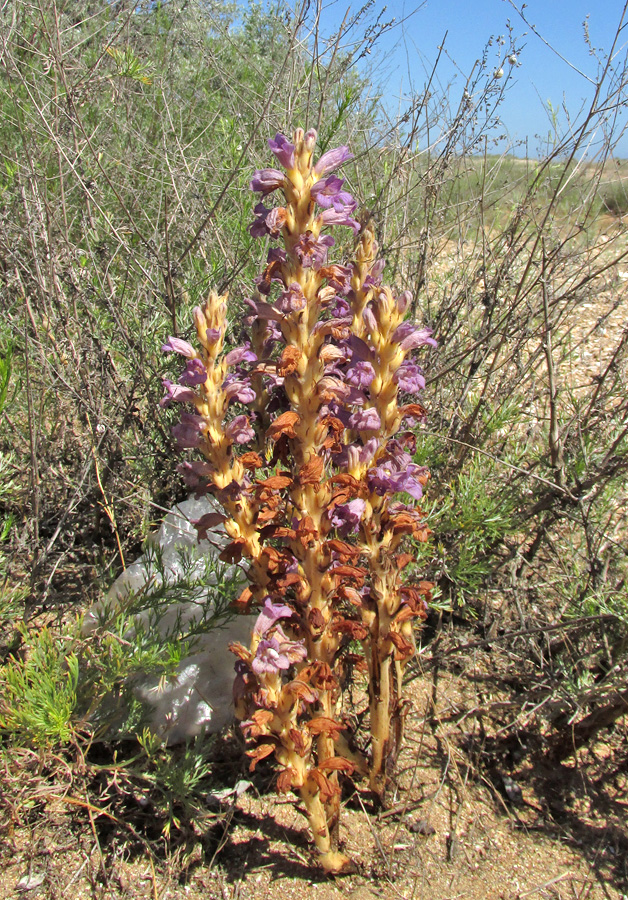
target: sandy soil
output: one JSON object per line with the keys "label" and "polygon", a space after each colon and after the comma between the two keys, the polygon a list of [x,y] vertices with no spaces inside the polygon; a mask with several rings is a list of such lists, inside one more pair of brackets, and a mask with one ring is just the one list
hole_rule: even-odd
{"label": "sandy soil", "polygon": [[[254,785],[233,804],[229,801],[207,829],[188,834],[188,845],[152,840],[152,857],[144,851],[151,827],[150,816],[126,811],[128,828],[114,822],[122,808],[100,801],[79,792],[70,773],[66,786],[57,771],[47,794],[42,786],[39,809],[15,809],[15,819],[29,820],[20,827],[3,827],[1,898],[120,898],[249,900],[369,898],[451,900],[522,900],[526,897],[572,900],[625,897],[628,886],[628,729],[625,722],[599,743],[558,765],[547,762],[532,708],[513,702],[509,680],[509,653],[497,646],[475,651],[464,659],[464,671],[454,664],[417,674],[408,687],[413,708],[408,721],[407,742],[399,762],[398,793],[390,798],[391,808],[378,813],[367,794],[347,793],[341,831],[345,851],[357,862],[357,874],[336,881],[316,872],[303,817],[288,798],[278,798],[272,790],[271,768],[257,774]],[[217,748],[217,768],[228,786],[247,773],[233,768],[238,746],[228,736]],[[19,786],[13,785],[14,798],[19,801]]]}

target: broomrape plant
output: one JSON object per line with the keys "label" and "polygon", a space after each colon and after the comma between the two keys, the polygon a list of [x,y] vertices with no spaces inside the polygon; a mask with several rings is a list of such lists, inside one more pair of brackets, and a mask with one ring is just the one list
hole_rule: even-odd
{"label": "broomrape plant", "polygon": [[[417,505],[429,472],[412,462],[415,434],[403,428],[423,418],[426,411],[412,399],[425,385],[414,351],[434,342],[429,331],[403,319],[412,295],[397,296],[381,282],[384,268],[371,227],[362,229],[353,216],[356,204],[335,171],[353,156],[345,146],[329,151],[313,162],[317,132],[298,129],[291,140],[280,134],[268,143],[281,168],[256,171],[250,188],[261,195],[250,233],[280,242],[269,250],[267,264],[247,302],[247,338],[225,353],[227,297],[214,293],[193,313],[199,347],[172,336],[163,349],[183,355],[188,362],[177,384],[166,380],[163,405],[178,402],[185,407],[173,432],[180,449],[198,448],[204,458],[180,466],[187,483],[197,494],[212,493],[225,513],[211,513],[196,522],[199,536],[222,522],[231,541],[221,556],[227,562],[247,561],[248,584],[237,601],[240,609],[260,608],[250,646],[232,645],[237,660],[234,693],[236,713],[250,745],[251,768],[273,754],[280,770],[276,789],[301,796],[323,868],[332,873],[348,872],[352,863],[337,847],[341,775],[367,776],[370,788],[383,800],[388,775],[399,748],[403,723],[402,678],[405,663],[414,651],[413,622],[424,617],[431,583],[403,584],[403,571],[413,558],[402,546],[408,537],[424,542],[430,532]],[[361,750],[342,709],[342,689],[353,669],[368,672],[370,739],[368,752]],[[335,239],[325,230],[330,226],[349,227],[358,237],[354,261],[342,266],[327,259]],[[282,194],[279,206],[266,206],[268,196]],[[403,492],[411,501],[394,499]]]}

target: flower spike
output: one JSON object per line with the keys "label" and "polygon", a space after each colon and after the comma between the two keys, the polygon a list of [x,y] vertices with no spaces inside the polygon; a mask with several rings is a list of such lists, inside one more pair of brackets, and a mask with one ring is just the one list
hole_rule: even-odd
{"label": "flower spike", "polygon": [[[413,462],[415,435],[402,429],[426,416],[415,396],[426,384],[417,353],[436,346],[430,330],[404,318],[412,304],[409,292],[397,296],[382,281],[384,267],[373,232],[352,217],[358,205],[335,170],[354,157],[345,146],[327,151],[314,163],[316,132],[297,129],[291,139],[278,132],[268,143],[280,168],[259,169],[252,177],[251,189],[261,196],[249,232],[274,244],[246,302],[242,323],[249,333],[237,346],[227,348],[227,297],[213,293],[193,312],[199,348],[172,336],[163,349],[184,356],[187,363],[177,385],[165,378],[162,405],[181,404],[181,419],[172,431],[180,449],[200,451],[204,459],[183,463],[181,470],[188,485],[198,493],[211,493],[224,507],[219,518],[229,539],[220,558],[245,566],[249,582],[237,606],[259,609],[249,648],[235,644],[234,704],[249,746],[250,768],[272,757],[278,769],[277,790],[300,796],[323,870],[341,875],[353,869],[338,843],[341,779],[367,777],[370,789],[383,800],[403,731],[402,670],[414,650],[412,623],[424,618],[431,585],[424,581],[407,586],[402,579],[411,559],[407,542],[426,540],[430,532],[417,505],[428,479],[428,471]],[[356,740],[343,713],[343,687],[349,672],[361,667],[368,675],[370,741]],[[328,228],[349,226],[358,237],[354,260],[344,264],[329,260],[336,241]],[[210,525],[199,520],[199,535]]]}

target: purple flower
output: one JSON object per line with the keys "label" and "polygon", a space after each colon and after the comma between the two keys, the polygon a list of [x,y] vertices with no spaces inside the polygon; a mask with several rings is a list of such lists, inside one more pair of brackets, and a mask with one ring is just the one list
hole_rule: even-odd
{"label": "purple flower", "polygon": [[[253,317],[265,320],[281,321],[282,315],[270,304],[264,301],[257,302],[252,299],[248,298],[244,301],[246,306],[250,309]],[[245,324],[251,324],[252,320],[247,316],[245,320]]]}
{"label": "purple flower", "polygon": [[270,168],[255,171],[250,187],[252,191],[261,193],[264,196],[270,193],[283,185],[284,181],[284,174],[278,170]]}
{"label": "purple flower", "polygon": [[284,207],[278,207],[270,210],[270,211],[266,217],[266,224],[269,233],[273,236],[278,236],[280,233],[286,219],[286,212]]}
{"label": "purple flower", "polygon": [[341,146],[341,147],[328,151],[322,155],[315,165],[313,171],[319,178],[333,171],[345,162],[349,161],[353,158],[353,154],[349,150],[347,146]]}
{"label": "purple flower", "polygon": [[331,525],[337,528],[339,532],[344,536],[357,531],[366,507],[366,502],[361,499],[354,499],[348,503],[336,505],[333,510],[330,517]]}
{"label": "purple flower", "polygon": [[244,444],[251,440],[255,437],[255,432],[250,423],[249,417],[245,415],[239,415],[229,422],[225,430],[225,435],[238,444]]}
{"label": "purple flower", "polygon": [[279,642],[275,637],[259,641],[251,667],[256,675],[271,674],[277,674],[282,670],[287,670],[290,666],[290,662],[287,655],[281,653]]}
{"label": "purple flower", "polygon": [[352,207],[343,207],[341,210],[329,209],[324,210],[320,217],[323,225],[343,225],[349,227],[357,234],[360,230],[361,226],[355,219],[351,218]]}
{"label": "purple flower", "polygon": [[415,499],[420,499],[422,495],[422,487],[418,478],[426,472],[424,468],[410,462],[409,454],[399,453],[394,456],[388,455],[380,461],[379,465],[368,471],[367,478],[370,489],[381,496],[389,492],[393,493],[401,491],[405,491]]}
{"label": "purple flower", "polygon": [[322,208],[327,209],[333,206],[334,210],[337,212],[353,210],[357,204],[351,194],[341,189],[345,181],[332,174],[326,178],[319,181],[311,188],[311,196]]}
{"label": "purple flower", "polygon": [[303,660],[308,655],[303,641],[293,641],[289,639],[282,629],[281,625],[277,624],[274,629],[274,633],[280,643],[281,652],[286,655],[291,663],[295,663]]}
{"label": "purple flower", "polygon": [[269,139],[268,144],[271,150],[275,155],[280,164],[287,169],[293,169],[295,163],[294,146],[282,133],[277,133],[274,139]]}
{"label": "purple flower", "polygon": [[168,407],[173,402],[193,402],[197,397],[196,393],[188,387],[184,387],[178,384],[175,384],[169,380],[164,378],[161,382],[166,390],[166,395],[160,401],[160,406],[164,408]]}
{"label": "purple flower", "polygon": [[419,329],[411,321],[405,321],[398,326],[392,336],[392,340],[400,344],[402,350],[407,351],[426,344],[435,347],[437,346],[437,342],[431,337],[432,333],[431,329],[427,328]]}
{"label": "purple flower", "polygon": [[284,604],[273,604],[269,596],[267,597],[254,626],[254,631],[261,636],[265,635],[278,619],[292,616],[293,612],[291,608]]}
{"label": "purple flower", "polygon": [[393,381],[397,384],[400,391],[411,394],[415,394],[421,391],[425,388],[425,380],[420,367],[411,360],[405,360],[396,371],[393,377]]}
{"label": "purple flower", "polygon": [[162,347],[162,351],[167,352],[175,352],[191,359],[194,359],[197,355],[195,350],[190,343],[175,337],[170,336],[167,342]]}
{"label": "purple flower", "polygon": [[404,314],[412,300],[412,294],[410,291],[406,291],[397,298],[397,306],[400,313]]}
{"label": "purple flower", "polygon": [[298,283],[295,282],[290,284],[289,288],[278,297],[275,303],[275,308],[285,315],[304,309],[306,305],[306,300],[301,287]]}
{"label": "purple flower", "polygon": [[374,437],[366,441],[365,445],[350,444],[346,447],[348,468],[354,469],[359,465],[367,464],[373,458],[379,447],[379,442],[378,438]]}
{"label": "purple flower", "polygon": [[346,372],[346,381],[353,386],[362,389],[367,388],[371,383],[376,374],[373,365],[367,361],[357,361],[348,368]]}
{"label": "purple flower", "polygon": [[192,490],[197,492],[207,484],[207,479],[210,479],[214,473],[214,467],[206,461],[202,460],[197,460],[192,462],[184,462],[177,466],[177,470],[183,477],[187,486]]}
{"label": "purple flower", "polygon": [[292,663],[302,661],[306,655],[306,650],[302,642],[290,641],[283,632],[280,626],[276,626],[275,636],[260,641],[257,647],[256,653],[251,666],[256,675],[271,674],[277,674],[282,670],[287,670]]}
{"label": "purple flower", "polygon": [[245,475],[240,483],[233,479],[228,485],[223,488],[218,488],[214,486],[212,492],[220,504],[225,505],[239,500],[243,490],[246,490],[250,485],[250,479]]}
{"label": "purple flower", "polygon": [[253,238],[257,238],[262,237],[270,233],[266,221],[266,217],[271,212],[270,208],[265,207],[263,203],[259,203],[255,206],[254,211],[256,217],[253,222],[249,227],[249,232]]}
{"label": "purple flower", "polygon": [[351,312],[351,308],[349,303],[345,297],[335,296],[335,304],[332,310],[333,317],[337,319],[344,319],[348,318]]}
{"label": "purple flower", "polygon": [[256,218],[249,227],[250,234],[254,237],[261,237],[270,234],[277,237],[286,221],[286,211],[284,207],[268,208],[259,202],[254,209]]}
{"label": "purple flower", "polygon": [[182,412],[181,417],[181,421],[171,429],[177,443],[178,447],[182,449],[191,448],[195,448],[201,445],[203,438],[202,430],[205,422],[202,417],[195,414]]}
{"label": "purple flower", "polygon": [[349,427],[355,430],[363,431],[364,430],[379,430],[381,427],[381,420],[377,410],[371,407],[366,409],[356,411],[349,417]]}
{"label": "purple flower", "polygon": [[205,383],[207,379],[207,371],[205,366],[200,359],[196,358],[188,361],[185,369],[179,379],[180,384],[190,387],[194,387]]}
{"label": "purple flower", "polygon": [[242,347],[236,348],[227,353],[224,359],[225,365],[232,366],[244,362],[250,363],[257,361],[257,356],[250,348],[250,343],[248,342]]}
{"label": "purple flower", "polygon": [[375,288],[381,285],[383,271],[385,267],[385,260],[380,258],[373,265],[369,273],[364,282],[364,288],[365,290],[370,287]]}
{"label": "purple flower", "polygon": [[256,398],[255,392],[247,381],[238,379],[235,375],[228,375],[225,379],[222,386],[225,395],[228,401],[237,401],[244,404],[253,402]]}
{"label": "purple flower", "polygon": [[309,231],[300,236],[295,248],[295,253],[303,268],[312,268],[317,271],[326,264],[328,252],[329,248],[334,245],[335,241],[332,235],[326,235],[322,236],[317,239],[313,237],[311,232]]}

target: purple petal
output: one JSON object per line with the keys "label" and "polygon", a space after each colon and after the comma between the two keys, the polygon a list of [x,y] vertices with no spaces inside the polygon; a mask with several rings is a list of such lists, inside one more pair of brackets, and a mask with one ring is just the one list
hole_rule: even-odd
{"label": "purple petal", "polygon": [[266,217],[266,225],[270,234],[274,236],[278,236],[285,223],[285,208],[281,207],[277,207],[270,210],[270,211]]}
{"label": "purple petal", "polygon": [[256,398],[255,392],[249,384],[245,381],[236,379],[232,380],[233,376],[228,376],[223,383],[224,394],[229,401],[237,401],[244,404],[253,402]]}
{"label": "purple petal", "polygon": [[192,402],[197,398],[197,394],[189,388],[173,383],[170,380],[163,378],[162,383],[167,393],[160,401],[160,405],[164,408],[168,407],[173,402]]}
{"label": "purple petal", "polygon": [[162,351],[167,352],[175,352],[191,359],[194,359],[197,355],[195,350],[189,342],[170,336],[167,342],[162,347]]}
{"label": "purple petal", "polygon": [[177,466],[177,471],[182,475],[187,486],[192,490],[197,492],[207,485],[207,481],[211,478],[215,471],[213,466],[207,462],[202,460],[197,460],[192,462],[184,462]]}
{"label": "purple petal", "polygon": [[281,625],[276,625],[274,633],[279,643],[281,653],[287,657],[290,663],[294,663],[299,662],[306,658],[307,652],[303,641],[291,641],[283,631]]}
{"label": "purple petal", "polygon": [[205,366],[200,359],[191,359],[186,363],[186,368],[178,380],[180,384],[190,387],[194,387],[205,383],[207,379],[207,371]]}
{"label": "purple petal", "polygon": [[350,444],[346,446],[347,456],[347,464],[349,469],[355,469],[358,465],[362,465],[370,462],[373,458],[379,447],[380,441],[376,436],[366,441],[365,445],[355,444]]}
{"label": "purple petal", "polygon": [[334,245],[335,241],[332,235],[324,235],[315,239],[309,231],[301,235],[295,246],[294,251],[304,269],[312,267],[315,271],[319,270],[327,261],[327,257],[329,248]]}
{"label": "purple petal", "polygon": [[242,347],[236,348],[227,353],[224,359],[225,365],[232,366],[244,362],[257,362],[257,356],[250,348],[250,344],[249,344]]}
{"label": "purple petal", "polygon": [[281,653],[279,642],[274,637],[267,640],[261,640],[258,645],[255,656],[252,662],[251,666],[256,675],[271,674],[277,674],[281,670],[285,670],[289,668],[291,663],[287,655]]}
{"label": "purple petal", "polygon": [[417,364],[410,360],[405,360],[397,370],[393,377],[393,381],[397,384],[400,391],[411,394],[415,394],[421,391],[425,388],[425,379],[421,369]]}
{"label": "purple petal", "polygon": [[268,596],[254,626],[254,631],[260,635],[265,635],[278,619],[293,616],[293,610],[288,606],[284,604],[273,604]]}
{"label": "purple petal", "polygon": [[275,304],[277,310],[285,315],[304,309],[306,305],[306,300],[301,287],[298,283],[292,283],[287,290],[280,294]]}
{"label": "purple petal", "polygon": [[409,494],[415,499],[420,499],[422,495],[422,486],[417,478],[424,474],[425,470],[417,465],[411,464],[404,469],[400,469],[393,459],[388,459],[368,472],[367,478],[370,489],[381,496],[389,492],[393,493],[403,491]]}
{"label": "purple petal", "polygon": [[357,531],[366,507],[366,502],[362,499],[355,499],[346,504],[342,504],[335,506],[330,516],[331,525],[336,528],[343,536]]}
{"label": "purple petal", "polygon": [[346,191],[341,190],[344,180],[334,175],[330,175],[326,179],[322,179],[313,186],[311,190],[311,196],[322,208],[326,209],[333,206],[334,210],[340,212],[346,207],[348,211],[354,209],[357,204],[351,194]]}
{"label": "purple petal", "polygon": [[373,288],[378,287],[381,285],[383,271],[385,267],[385,260],[382,258],[378,258],[372,267],[369,274],[364,281],[364,288],[373,287]]}
{"label": "purple petal", "polygon": [[320,217],[324,225],[343,225],[351,228],[356,235],[361,229],[360,223],[351,217],[352,208],[348,207],[344,207],[339,211],[335,209],[328,209],[324,210]]}
{"label": "purple petal", "polygon": [[254,211],[256,217],[252,224],[249,227],[249,232],[254,238],[262,237],[270,233],[266,222],[266,218],[270,211],[270,208],[265,207],[261,202],[255,206]]}
{"label": "purple petal", "polygon": [[321,177],[333,171],[345,162],[349,161],[353,158],[353,154],[349,150],[347,146],[341,146],[341,147],[328,151],[322,155],[315,165],[313,170],[316,175]]}
{"label": "purple petal", "polygon": [[254,317],[264,320],[273,321],[282,321],[282,314],[270,304],[264,301],[255,302],[253,299],[247,298],[244,302],[251,311]]}
{"label": "purple petal", "polygon": [[247,443],[255,437],[255,432],[250,423],[248,415],[239,415],[229,422],[225,430],[225,434],[236,443],[241,444]]}
{"label": "purple petal", "polygon": [[206,337],[207,343],[211,345],[217,343],[220,338],[222,334],[222,329],[218,328],[216,329],[212,329],[208,328],[206,331]]}
{"label": "purple petal", "polygon": [[357,411],[352,414],[349,419],[349,427],[355,430],[363,431],[364,430],[379,430],[381,427],[381,420],[379,415],[373,407]]}
{"label": "purple petal", "polygon": [[346,376],[346,381],[353,386],[362,389],[367,388],[371,383],[376,374],[373,365],[367,361],[358,361],[347,369]]}
{"label": "purple petal", "polygon": [[278,170],[270,168],[255,171],[250,187],[253,192],[259,192],[264,196],[281,187],[284,182],[284,174]]}
{"label": "purple petal", "polygon": [[431,337],[432,333],[431,329],[427,328],[419,329],[412,322],[406,321],[398,326],[392,336],[392,340],[400,344],[402,350],[407,351],[424,345],[437,346],[437,342]]}
{"label": "purple petal", "polygon": [[269,139],[268,144],[271,150],[275,155],[281,165],[287,169],[293,169],[295,164],[294,145],[282,133],[277,133],[274,139]]}
{"label": "purple petal", "polygon": [[378,325],[373,311],[368,305],[363,311],[363,318],[368,330],[373,333],[378,332]]}
{"label": "purple petal", "polygon": [[172,428],[172,433],[180,449],[195,448],[201,445],[203,441],[202,429],[205,423],[203,418],[197,415],[183,412],[181,416],[181,421]]}

